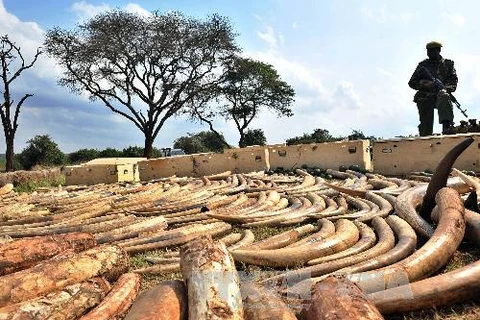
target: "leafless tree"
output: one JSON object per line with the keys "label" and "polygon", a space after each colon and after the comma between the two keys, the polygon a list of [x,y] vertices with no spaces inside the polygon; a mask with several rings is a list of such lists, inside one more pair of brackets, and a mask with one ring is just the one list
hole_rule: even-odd
{"label": "leafless tree", "polygon": [[12,83],[26,70],[33,67],[42,51],[39,47],[30,63],[26,62],[21,52],[21,48],[9,39],[8,35],[3,35],[0,41],[0,55],[2,88],[1,89],[3,96],[3,101],[0,107],[0,114],[5,136],[6,146],[6,171],[14,171],[14,144],[15,136],[18,126],[18,121],[21,108],[24,102],[34,94],[27,93],[22,96],[16,104],[12,97]]}

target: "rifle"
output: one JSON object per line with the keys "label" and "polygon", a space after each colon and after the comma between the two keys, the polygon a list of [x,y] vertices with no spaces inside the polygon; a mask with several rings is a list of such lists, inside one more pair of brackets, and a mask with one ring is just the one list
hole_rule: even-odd
{"label": "rifle", "polygon": [[446,90],[449,95],[450,99],[465,117],[468,118],[468,116],[466,112],[467,111],[466,109],[462,109],[460,104],[453,94],[447,90],[446,89],[446,87],[441,80],[433,76],[429,70],[425,67],[424,66],[420,67],[422,68],[426,75],[428,79],[426,80],[430,80],[433,81],[437,90],[442,90]]}

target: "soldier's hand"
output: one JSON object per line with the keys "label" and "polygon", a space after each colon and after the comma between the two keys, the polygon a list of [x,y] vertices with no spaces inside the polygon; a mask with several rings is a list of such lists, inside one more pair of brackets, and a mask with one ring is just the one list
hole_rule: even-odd
{"label": "soldier's hand", "polygon": [[419,82],[422,89],[434,89],[435,87],[435,83],[433,81],[429,80],[420,80],[420,82]]}

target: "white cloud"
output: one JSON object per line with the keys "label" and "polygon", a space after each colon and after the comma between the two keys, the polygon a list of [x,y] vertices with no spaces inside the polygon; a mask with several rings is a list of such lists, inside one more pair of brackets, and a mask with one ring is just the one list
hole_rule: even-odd
{"label": "white cloud", "polygon": [[[71,10],[77,14],[79,21],[83,21],[93,17],[103,12],[112,10],[113,8],[110,7],[110,5],[103,3],[99,5],[95,5],[91,4],[84,0],[72,4]],[[128,3],[123,9],[128,12],[137,14],[143,16],[148,16],[152,14],[137,3]]]}
{"label": "white cloud", "polygon": [[466,20],[462,15],[458,14],[456,14],[442,13],[442,17],[457,26],[462,27],[465,25],[466,21]]}
{"label": "white cloud", "polygon": [[151,13],[147,10],[144,9],[139,5],[135,3],[130,3],[126,5],[125,9],[126,11],[131,13],[135,13],[139,15],[144,16],[146,17],[151,15]]}
{"label": "white cloud", "polygon": [[356,109],[360,108],[363,105],[353,88],[353,84],[344,80],[339,83],[332,96],[332,103],[335,104],[334,108],[342,108],[343,110]]}
{"label": "white cloud", "polygon": [[[31,62],[38,49],[42,47],[45,33],[37,23],[33,22],[28,22],[22,21],[10,13],[6,11],[2,1],[0,0],[0,30],[2,30],[0,36],[8,34],[9,38],[20,50],[27,64]],[[38,78],[49,79],[53,79],[60,74],[60,70],[53,60],[47,57],[45,53],[40,55],[34,66],[30,69],[21,74],[25,75],[34,73]],[[25,84],[24,77],[19,77],[13,85],[18,90],[32,89]]]}
{"label": "white cloud", "polygon": [[[43,31],[37,23],[33,22],[24,22],[20,20],[15,16],[7,12],[3,4],[3,1],[0,1],[0,24],[1,36],[8,34],[10,39],[22,48],[22,53],[27,58],[34,55],[38,47],[41,46],[43,37]],[[31,55],[27,53],[32,52]]]}
{"label": "white cloud", "polygon": [[257,35],[271,47],[273,48],[277,48],[277,41],[274,30],[271,26],[266,26],[265,29],[266,29],[265,32],[258,31],[257,34]]}
{"label": "white cloud", "polygon": [[76,13],[77,13],[79,20],[82,21],[88,19],[97,15],[102,12],[107,11],[111,9],[109,5],[103,3],[100,5],[96,5],[90,4],[86,1],[79,1],[81,2],[76,2],[71,6],[71,10]]}
{"label": "white cloud", "polygon": [[396,22],[407,23],[415,18],[416,14],[412,12],[395,12],[389,9],[386,4],[381,7],[377,8],[362,7],[360,10],[361,15],[368,20],[372,20],[378,23],[383,23]]}
{"label": "white cloud", "polygon": [[315,73],[315,69],[310,66],[306,66],[299,62],[287,60],[281,53],[271,50],[266,52],[254,52],[246,53],[246,55],[258,60],[272,64],[279,73],[281,77],[286,79],[288,83],[293,83],[296,87],[300,87],[304,86],[317,93],[318,96],[324,98],[328,95],[327,91],[324,87],[322,82],[319,77]]}

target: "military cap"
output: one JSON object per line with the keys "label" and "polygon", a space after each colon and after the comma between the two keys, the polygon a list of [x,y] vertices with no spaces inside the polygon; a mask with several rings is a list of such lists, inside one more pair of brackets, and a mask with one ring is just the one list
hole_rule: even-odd
{"label": "military cap", "polygon": [[426,49],[441,48],[442,46],[442,44],[436,41],[432,41],[426,44]]}

